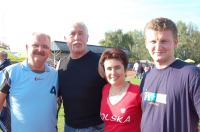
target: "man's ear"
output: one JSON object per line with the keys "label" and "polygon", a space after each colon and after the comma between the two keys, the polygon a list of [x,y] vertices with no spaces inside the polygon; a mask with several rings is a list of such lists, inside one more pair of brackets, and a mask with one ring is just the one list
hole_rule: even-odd
{"label": "man's ear", "polygon": [[26,46],[26,55],[28,55],[28,49],[29,47],[28,46],[30,45],[26,44],[25,48]]}

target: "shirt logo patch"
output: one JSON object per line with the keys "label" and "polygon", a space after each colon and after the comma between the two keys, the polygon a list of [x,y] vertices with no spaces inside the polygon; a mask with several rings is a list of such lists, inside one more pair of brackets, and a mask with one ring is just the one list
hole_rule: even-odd
{"label": "shirt logo patch", "polygon": [[158,103],[166,104],[166,100],[167,96],[166,94],[157,93],[149,92],[145,92],[144,95],[144,101],[146,101]]}
{"label": "shirt logo patch", "polygon": [[42,80],[43,80],[43,78],[37,77],[34,78],[35,81]]}
{"label": "shirt logo patch", "polygon": [[121,108],[120,110],[123,115],[126,111],[126,109],[125,108]]}

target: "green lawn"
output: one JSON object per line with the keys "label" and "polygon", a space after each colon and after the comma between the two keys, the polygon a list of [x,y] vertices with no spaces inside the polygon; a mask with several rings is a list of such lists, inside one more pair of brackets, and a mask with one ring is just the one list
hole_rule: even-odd
{"label": "green lawn", "polygon": [[63,106],[61,106],[58,117],[58,127],[57,125],[58,129],[58,132],[64,132],[64,111]]}
{"label": "green lawn", "polygon": [[[62,106],[59,112],[58,119],[58,132],[63,132],[64,130],[64,110]],[[129,77],[125,80],[129,80],[131,83],[135,84],[139,84],[140,82],[140,80],[138,79],[136,79],[132,77]]]}

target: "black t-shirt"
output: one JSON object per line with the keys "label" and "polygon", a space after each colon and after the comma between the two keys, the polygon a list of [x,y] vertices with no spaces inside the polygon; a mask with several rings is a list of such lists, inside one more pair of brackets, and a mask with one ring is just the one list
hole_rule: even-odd
{"label": "black t-shirt", "polygon": [[142,95],[142,111],[143,111],[142,115],[141,128],[142,132],[196,132],[200,115],[200,70],[196,67],[179,60],[177,60],[168,67],[164,69],[158,69],[154,68],[147,74],[143,81],[141,88],[143,90]]}
{"label": "black t-shirt", "polygon": [[78,59],[71,59],[70,57],[67,67],[67,71],[59,70],[59,75],[60,95],[62,96],[64,108],[65,116],[65,122],[70,126],[74,128],[84,128],[102,123],[102,122],[100,118],[100,111],[101,93],[102,89],[106,82],[104,79],[102,79],[98,73],[98,63],[100,56],[90,51],[87,54],[82,57]]}

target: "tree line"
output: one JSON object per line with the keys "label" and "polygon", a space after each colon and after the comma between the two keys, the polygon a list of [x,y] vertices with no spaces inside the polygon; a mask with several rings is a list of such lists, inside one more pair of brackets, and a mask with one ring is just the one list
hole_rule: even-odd
{"label": "tree line", "polygon": [[[137,60],[151,60],[151,58],[148,52],[145,47],[145,43],[143,31],[136,30],[127,32],[125,34],[121,29],[117,29],[119,30],[111,32],[106,32],[105,34],[105,38],[99,42],[101,46],[110,47],[114,47],[121,48],[129,50],[129,58],[130,62],[133,62]],[[187,26],[185,22],[179,21],[176,24],[178,29],[179,41],[178,47],[175,51],[175,56],[180,59],[185,60],[189,58],[195,61],[196,64],[200,63],[200,30],[199,32],[197,25],[196,27],[193,23],[189,23]]]}

